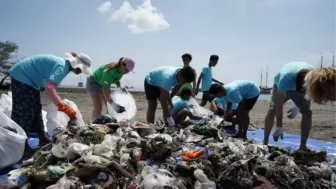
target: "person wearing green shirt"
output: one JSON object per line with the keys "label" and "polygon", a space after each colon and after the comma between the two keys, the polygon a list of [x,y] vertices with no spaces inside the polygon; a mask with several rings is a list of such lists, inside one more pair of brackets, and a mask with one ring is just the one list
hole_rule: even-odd
{"label": "person wearing green shirt", "polygon": [[[192,95],[194,98],[196,83],[196,79],[191,83],[186,83],[182,85],[177,95],[181,96],[180,95],[183,89],[191,89],[192,91]],[[186,53],[181,56],[184,66],[185,67],[191,66],[190,65],[190,64],[192,60],[192,55],[188,53]],[[195,73],[195,77],[196,76],[196,72],[194,69]]]}
{"label": "person wearing green shirt", "polygon": [[113,101],[110,95],[110,89],[112,84],[116,84],[120,88],[120,80],[124,74],[127,74],[133,70],[135,66],[134,60],[128,57],[121,57],[118,62],[113,62],[104,65],[95,70],[92,75],[90,75],[87,79],[86,87],[89,94],[93,102],[92,120],[94,120],[100,115],[101,115],[103,103],[105,104],[110,103],[115,110],[119,113],[125,111],[125,108],[119,105]]}

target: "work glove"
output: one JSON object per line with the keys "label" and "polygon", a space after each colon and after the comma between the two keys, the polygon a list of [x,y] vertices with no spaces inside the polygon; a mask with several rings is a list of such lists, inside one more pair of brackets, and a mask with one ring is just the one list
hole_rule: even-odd
{"label": "work glove", "polygon": [[118,113],[122,113],[126,111],[125,107],[121,106],[118,104],[114,102],[112,102],[111,105],[114,110]]}
{"label": "work glove", "polygon": [[58,107],[58,111],[64,112],[70,119],[76,119],[76,111],[74,109],[67,105],[63,102],[62,102],[57,105]]}
{"label": "work glove", "polygon": [[294,119],[298,114],[300,110],[299,108],[295,106],[295,107],[292,108],[287,111],[287,117],[290,119]]}
{"label": "work glove", "polygon": [[273,138],[275,142],[277,142],[279,137],[283,140],[283,131],[284,133],[283,127],[277,127],[273,134]]}
{"label": "work glove", "polygon": [[171,117],[167,118],[168,127],[169,125],[170,127],[175,125],[175,122],[173,118]]}
{"label": "work glove", "polygon": [[205,154],[206,150],[204,147],[203,149],[199,150],[192,150],[185,152],[183,156],[182,157],[183,160],[185,161],[195,159]]}

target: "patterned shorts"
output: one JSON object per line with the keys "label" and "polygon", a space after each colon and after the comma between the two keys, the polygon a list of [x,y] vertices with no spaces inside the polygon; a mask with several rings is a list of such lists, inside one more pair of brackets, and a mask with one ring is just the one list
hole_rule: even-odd
{"label": "patterned shorts", "polygon": [[12,96],[13,100],[12,109],[11,119],[16,122],[20,126],[21,126],[26,133],[37,132],[43,130],[44,126],[42,116],[42,106],[40,100],[40,91],[30,86],[20,82],[12,78],[11,81]]}

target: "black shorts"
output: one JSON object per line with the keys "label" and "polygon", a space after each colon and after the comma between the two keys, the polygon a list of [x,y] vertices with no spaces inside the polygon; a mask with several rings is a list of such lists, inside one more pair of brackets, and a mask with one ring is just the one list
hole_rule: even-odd
{"label": "black shorts", "polygon": [[217,106],[217,111],[215,115],[217,115],[221,117],[224,116],[224,112],[225,113],[223,109],[221,107]]}
{"label": "black shorts", "polygon": [[258,99],[259,95],[255,97],[250,99],[245,99],[244,102],[244,110],[252,110],[254,106]]}
{"label": "black shorts", "polygon": [[149,84],[146,80],[145,78],[144,85],[145,93],[147,101],[148,100],[158,100],[156,99],[160,98],[161,90],[160,88]]}
{"label": "black shorts", "polygon": [[210,95],[209,92],[209,91],[203,91],[202,94],[203,92],[202,101],[209,101],[209,102],[213,100],[215,97],[214,95]]}

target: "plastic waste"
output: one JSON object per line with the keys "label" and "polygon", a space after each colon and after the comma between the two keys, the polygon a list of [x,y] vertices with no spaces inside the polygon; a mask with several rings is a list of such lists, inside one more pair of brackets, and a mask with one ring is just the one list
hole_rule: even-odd
{"label": "plastic waste", "polygon": [[13,184],[17,186],[21,187],[27,183],[29,179],[29,177],[24,175],[23,173],[27,171],[29,169],[17,169],[10,171],[8,174],[8,181],[9,181]]}
{"label": "plastic waste", "polygon": [[200,106],[196,100],[195,98],[191,98],[188,102],[188,104],[192,106],[191,110],[193,115],[198,116],[207,116],[214,115],[214,113],[209,110],[205,108]]}
{"label": "plastic waste", "polygon": [[113,101],[118,103],[119,105],[124,107],[126,111],[125,111],[121,113],[117,113],[113,108],[111,104],[107,103],[108,114],[112,117],[116,119],[118,122],[123,121],[131,121],[135,118],[137,110],[135,101],[133,97],[130,93],[126,92],[126,93],[122,91],[122,90],[118,88],[111,93],[111,96]]}
{"label": "plastic waste", "polygon": [[[2,112],[0,112],[0,165],[0,169],[16,163],[16,162],[20,160],[23,154],[26,140],[27,136],[24,130],[17,124],[6,115]],[[11,131],[6,128],[10,128],[16,132]]]}
{"label": "plastic waste", "polygon": [[[54,104],[50,102],[45,108],[46,114],[46,120],[47,120],[45,128],[45,132],[48,132],[47,136],[51,137],[57,134],[66,128],[70,119],[65,113],[58,111],[58,108]],[[84,126],[84,122],[81,114],[77,106],[74,102],[67,99],[63,99],[64,103],[69,106],[73,108],[76,112],[76,125],[80,127]]]}
{"label": "plastic waste", "polygon": [[175,179],[171,173],[169,171],[161,169],[158,169],[158,170],[145,176],[141,185],[142,185],[144,189],[151,189],[162,188],[170,186],[172,186],[173,183]]}
{"label": "plastic waste", "polygon": [[12,107],[12,100],[11,96],[5,94],[1,94],[0,101],[0,111],[1,111],[7,115],[9,117],[11,117]]}
{"label": "plastic waste", "polygon": [[94,155],[98,155],[105,158],[109,159],[110,158],[114,155],[114,151],[117,149],[117,145],[121,138],[116,136],[109,135],[105,135],[103,142],[100,144],[95,145],[93,149],[93,153]]}
{"label": "plastic waste", "polygon": [[79,143],[72,143],[68,148],[66,152],[67,157],[69,160],[73,160],[74,159],[78,156],[82,156],[83,154],[89,150],[89,146]]}

